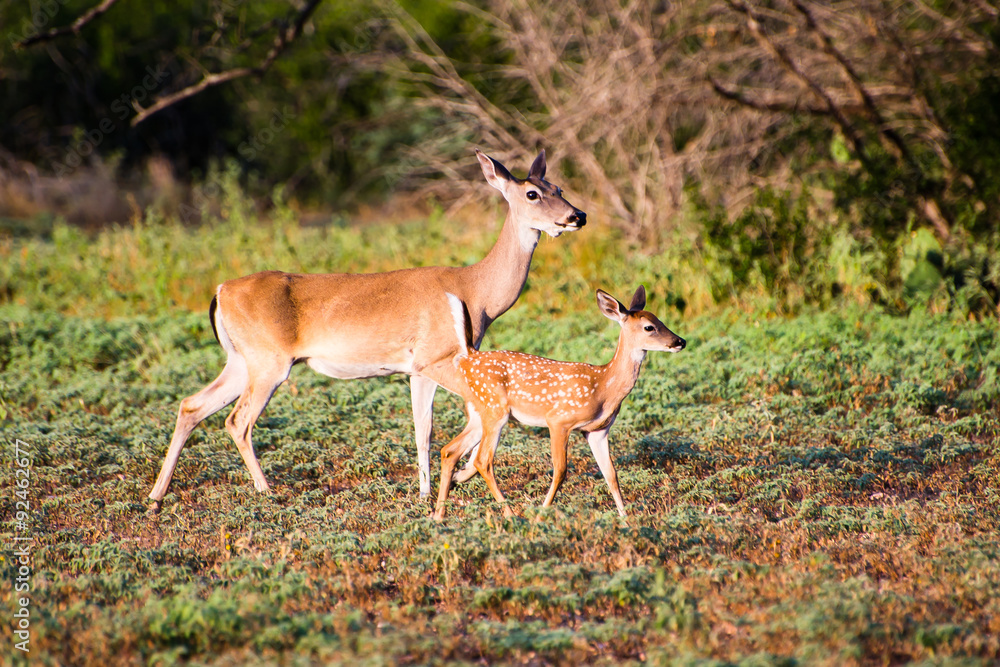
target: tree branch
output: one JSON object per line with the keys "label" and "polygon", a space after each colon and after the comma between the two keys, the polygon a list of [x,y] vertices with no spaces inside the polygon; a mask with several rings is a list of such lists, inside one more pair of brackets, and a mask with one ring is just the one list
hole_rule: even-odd
{"label": "tree branch", "polygon": [[870,159],[861,133],[857,130],[825,89],[805,73],[783,47],[774,42],[764,30],[756,15],[756,12],[741,0],[727,0],[728,4],[736,11],[746,16],[748,28],[761,45],[767,51],[798,80],[824,102],[828,111],[848,140],[863,163],[870,163]]}
{"label": "tree branch", "polygon": [[[840,65],[874,123],[883,146],[892,154],[903,161],[917,174],[923,174],[923,169],[915,158],[901,135],[892,128],[878,106],[856,70],[843,53],[836,47],[831,38],[820,26],[811,11],[802,0],[790,0],[797,11],[803,16],[810,31],[817,35],[824,51]],[[950,236],[951,219],[932,194],[929,199],[923,196],[918,197],[920,209],[926,220],[932,223],[941,238],[947,240]],[[947,181],[953,180],[951,163],[942,151],[942,164],[948,174]]]}
{"label": "tree branch", "polygon": [[[804,113],[817,116],[830,116],[831,112],[826,105],[819,106],[815,104],[803,103],[797,100],[777,99],[761,99],[749,96],[739,90],[729,88],[709,74],[708,80],[715,92],[724,98],[746,107],[761,111],[780,113]],[[840,108],[847,112],[855,113],[863,110],[856,104],[852,106],[840,104]]]}
{"label": "tree branch", "polygon": [[189,98],[209,88],[249,75],[262,76],[276,60],[301,33],[305,24],[323,0],[310,0],[310,2],[297,13],[294,20],[290,26],[279,31],[272,47],[256,67],[240,67],[206,75],[197,83],[160,98],[150,106],[144,108],[135,103],[133,105],[137,113],[130,124],[134,128],[151,116],[181,101]]}
{"label": "tree branch", "polygon": [[211,87],[255,73],[255,68],[244,67],[232,69],[219,73],[206,75],[201,81],[176,92],[160,98],[151,106],[144,108],[134,101],[133,106],[137,113],[130,123],[133,128],[152,115],[183,100],[187,99]]}
{"label": "tree branch", "polygon": [[83,27],[109,10],[119,0],[103,0],[102,2],[79,17],[70,25],[59,28],[54,28],[42,33],[32,36],[17,43],[15,48],[24,48],[40,42],[52,40],[67,34],[78,34]]}
{"label": "tree branch", "polygon": [[818,37],[824,51],[838,63],[846,75],[849,82],[861,99],[866,109],[875,123],[879,133],[888,141],[883,144],[890,152],[894,152],[909,163],[914,164],[911,152],[901,136],[891,128],[856,70],[847,58],[834,44],[830,36],[824,31],[816,20],[811,10],[800,0],[791,0],[794,7],[803,16],[810,31]]}

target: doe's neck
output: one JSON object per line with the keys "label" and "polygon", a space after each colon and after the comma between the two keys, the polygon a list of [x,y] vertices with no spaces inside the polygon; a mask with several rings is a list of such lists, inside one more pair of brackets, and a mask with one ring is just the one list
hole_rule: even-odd
{"label": "doe's neck", "polygon": [[491,321],[499,317],[515,303],[527,279],[533,254],[540,237],[539,231],[520,224],[515,218],[513,210],[509,210],[497,241],[487,255],[479,262],[466,268],[470,282],[477,292],[474,305],[484,312]]}

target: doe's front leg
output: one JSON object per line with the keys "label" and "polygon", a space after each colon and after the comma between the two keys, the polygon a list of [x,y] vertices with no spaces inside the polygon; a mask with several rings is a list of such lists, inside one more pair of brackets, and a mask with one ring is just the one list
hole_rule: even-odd
{"label": "doe's front leg", "polygon": [[413,375],[410,380],[411,400],[414,422],[417,453],[420,496],[424,498],[429,496],[431,491],[430,468],[430,445],[433,420],[433,400],[438,385],[433,380],[417,375]]}

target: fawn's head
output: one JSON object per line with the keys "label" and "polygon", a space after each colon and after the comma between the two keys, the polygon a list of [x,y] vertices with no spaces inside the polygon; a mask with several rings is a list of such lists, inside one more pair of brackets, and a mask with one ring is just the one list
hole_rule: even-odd
{"label": "fawn's head", "polygon": [[476,154],[488,183],[501,192],[509,204],[513,218],[526,227],[547,233],[555,238],[564,232],[577,230],[586,224],[586,213],[576,208],[564,199],[560,188],[544,180],[546,169],[545,150],[541,151],[530,167],[528,177],[522,180],[515,177],[500,163],[477,149]]}
{"label": "fawn's head", "polygon": [[645,288],[640,285],[634,294],[630,306],[627,308],[613,297],[602,290],[597,289],[597,301],[602,313],[611,320],[618,322],[622,327],[622,337],[627,339],[634,349],[646,351],[657,351],[678,352],[686,347],[686,341],[671,331],[653,314],[643,309],[646,301]]}

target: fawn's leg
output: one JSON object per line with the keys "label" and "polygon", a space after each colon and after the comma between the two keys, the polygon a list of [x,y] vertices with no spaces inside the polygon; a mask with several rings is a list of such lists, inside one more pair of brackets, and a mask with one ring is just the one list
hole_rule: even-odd
{"label": "fawn's leg", "polygon": [[495,479],[493,462],[497,445],[503,429],[509,418],[509,413],[505,413],[500,420],[488,421],[484,418],[484,428],[479,450],[474,459],[475,468],[483,477],[496,500],[502,505],[504,516],[511,517],[515,515],[508,505]]}
{"label": "fawn's leg", "polygon": [[567,466],[568,442],[570,430],[560,425],[549,425],[553,466],[553,478],[550,488],[542,506],[547,507],[551,505],[565,477]]}
{"label": "fawn's leg", "polygon": [[608,435],[611,427],[603,430],[590,432],[586,434],[587,439],[590,446],[617,506],[618,511],[622,518],[626,516],[624,504],[619,488],[616,471],[609,452]]}
{"label": "fawn's leg", "polygon": [[442,521],[445,513],[445,505],[452,481],[452,474],[459,460],[472,446],[480,441],[483,432],[482,419],[479,413],[472,404],[468,402],[467,409],[469,421],[464,430],[441,450],[441,473],[438,498],[432,517],[437,521]]}

